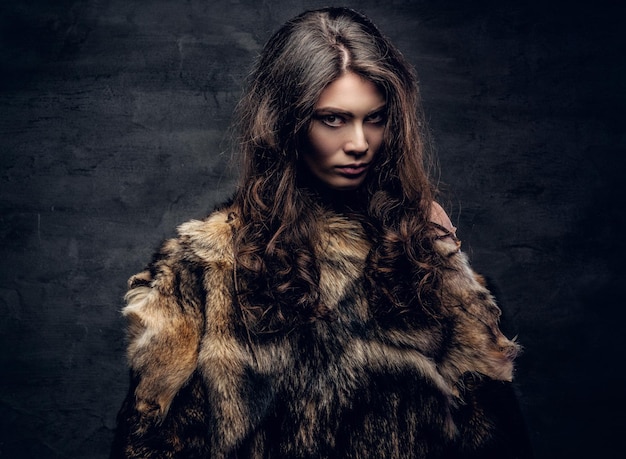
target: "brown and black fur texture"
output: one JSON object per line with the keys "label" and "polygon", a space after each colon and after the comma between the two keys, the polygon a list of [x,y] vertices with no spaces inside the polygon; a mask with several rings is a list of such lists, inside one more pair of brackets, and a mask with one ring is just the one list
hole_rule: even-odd
{"label": "brown and black fur texture", "polygon": [[235,297],[235,273],[232,240],[239,224],[231,209],[216,212],[203,221],[191,221],[179,227],[179,236],[165,243],[147,271],[131,277],[124,314],[129,321],[131,388],[118,417],[118,428],[112,454],[114,458],[527,458],[529,449],[512,388],[513,360],[519,348],[498,329],[499,309],[453,238],[438,240],[436,248],[446,260],[442,287],[443,315],[416,322],[411,314],[379,317],[368,301],[362,276],[370,247],[360,224],[333,213],[327,213],[317,253],[323,302],[334,311],[334,320],[313,320],[263,336],[247,331]]}

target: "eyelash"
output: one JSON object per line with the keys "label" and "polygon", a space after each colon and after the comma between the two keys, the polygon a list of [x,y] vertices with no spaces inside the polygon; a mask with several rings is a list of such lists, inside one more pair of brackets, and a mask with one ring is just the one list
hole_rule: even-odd
{"label": "eyelash", "polygon": [[386,121],[386,117],[384,113],[380,112],[378,112],[373,114],[368,117],[368,122],[379,125],[384,123]]}
{"label": "eyelash", "polygon": [[[345,118],[343,116],[334,114],[324,114],[320,115],[317,115],[316,118],[326,125],[330,127],[339,127],[345,122]],[[379,125],[383,124],[386,120],[385,115],[382,113],[378,112],[368,116],[365,120],[368,123]]]}
{"label": "eyelash", "polygon": [[318,119],[321,121],[326,125],[330,127],[338,127],[345,122],[344,118],[338,115],[328,114],[330,115],[320,115]]}

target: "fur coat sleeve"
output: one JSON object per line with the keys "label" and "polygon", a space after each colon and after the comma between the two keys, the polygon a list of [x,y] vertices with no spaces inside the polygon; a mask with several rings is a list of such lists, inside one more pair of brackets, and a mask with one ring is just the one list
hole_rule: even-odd
{"label": "fur coat sleeve", "polygon": [[498,327],[499,308],[453,239],[439,240],[437,249],[449,261],[442,287],[446,316],[430,323],[416,323],[409,317],[382,320],[373,313],[363,287],[363,270],[369,247],[360,225],[339,217],[329,217],[317,254],[320,264],[320,286],[324,303],[335,309],[336,320],[310,322],[268,337],[251,336],[242,325],[241,313],[234,298],[232,232],[237,230],[237,219],[227,212],[217,212],[204,221],[191,221],[179,227],[179,236],[165,243],[146,271],[130,278],[124,313],[129,323],[128,357],[131,377],[130,389],[118,416],[118,425],[111,458],[530,458],[528,440],[511,385],[517,345],[503,336]]}

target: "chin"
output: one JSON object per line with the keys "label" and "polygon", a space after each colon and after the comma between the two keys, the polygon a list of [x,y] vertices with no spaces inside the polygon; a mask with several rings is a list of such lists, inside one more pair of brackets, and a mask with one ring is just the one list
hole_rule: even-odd
{"label": "chin", "polygon": [[353,180],[349,181],[338,181],[334,183],[327,183],[327,185],[330,189],[338,191],[354,191],[362,187],[365,181],[364,179],[356,181]]}
{"label": "chin", "polygon": [[354,191],[360,188],[362,184],[363,183],[358,183],[360,184],[352,185],[339,185],[333,186],[335,185],[330,185],[328,186],[330,190],[340,192],[345,192]]}

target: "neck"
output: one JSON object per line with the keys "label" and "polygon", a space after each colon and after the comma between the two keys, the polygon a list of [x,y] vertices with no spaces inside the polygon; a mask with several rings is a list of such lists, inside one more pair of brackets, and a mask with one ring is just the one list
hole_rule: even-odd
{"label": "neck", "polygon": [[367,211],[367,193],[363,187],[352,190],[339,190],[330,188],[315,177],[308,173],[302,176],[299,185],[304,192],[309,195],[312,200],[324,208],[340,213],[363,214]]}

